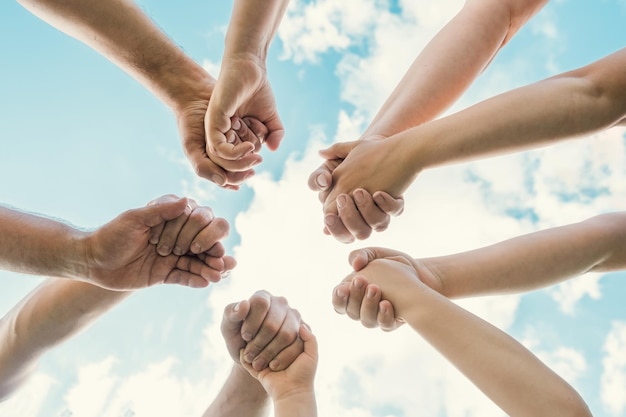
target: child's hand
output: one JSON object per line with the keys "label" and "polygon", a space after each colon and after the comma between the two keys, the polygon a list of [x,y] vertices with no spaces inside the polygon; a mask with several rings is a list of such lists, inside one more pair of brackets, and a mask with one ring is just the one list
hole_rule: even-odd
{"label": "child's hand", "polygon": [[275,403],[290,398],[297,398],[300,396],[308,396],[312,394],[314,389],[314,380],[318,359],[318,348],[316,339],[307,325],[302,323],[299,330],[299,336],[304,344],[304,349],[296,359],[285,369],[281,371],[273,371],[268,368],[258,371],[253,368],[251,364],[245,361],[243,355],[243,348],[240,352],[240,362],[249,373],[260,382]]}

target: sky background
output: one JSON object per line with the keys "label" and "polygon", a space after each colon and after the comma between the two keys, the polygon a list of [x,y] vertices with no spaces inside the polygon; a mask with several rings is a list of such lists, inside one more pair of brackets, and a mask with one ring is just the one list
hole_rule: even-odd
{"label": "sky background", "polygon": [[[221,386],[232,365],[219,331],[222,308],[263,288],[286,297],[312,327],[320,343],[320,360],[316,383],[320,415],[349,417],[426,416],[500,416],[504,414],[407,327],[390,334],[365,328],[332,310],[331,290],[350,270],[346,255],[355,248],[377,245],[403,250],[417,257],[441,255],[472,249],[532,231],[571,223],[624,207],[626,192],[626,131],[618,127],[597,135],[530,152],[440,168],[421,174],[406,196],[406,213],[393,220],[388,230],[365,241],[345,246],[322,234],[322,207],[305,183],[310,172],[322,162],[316,152],[335,141],[357,139],[420,49],[462,7],[462,0],[398,0],[293,0],[267,58],[269,74],[287,134],[277,153],[263,152],[265,161],[240,192],[224,191],[194,176],[182,152],[174,119],[168,109],[135,81],[95,52],[40,21],[14,1],[0,2],[0,135],[4,145],[0,154],[0,203],[60,219],[83,228],[96,228],[124,211],[169,193],[192,197],[232,223],[226,246],[240,263],[229,279],[201,290],[170,286],[150,288],[134,294],[81,334],[45,355],[35,375],[14,397],[0,405],[0,417],[89,417],[200,416]],[[528,294],[463,300],[459,303],[517,338],[579,390],[596,416],[626,416],[626,321],[624,273],[592,274]],[[626,46],[626,2],[622,0],[553,0],[518,33],[449,113],[496,94],[591,62]],[[216,77],[232,2],[141,0],[142,7],[180,47]],[[0,315],[4,313],[44,279],[0,271]]]}

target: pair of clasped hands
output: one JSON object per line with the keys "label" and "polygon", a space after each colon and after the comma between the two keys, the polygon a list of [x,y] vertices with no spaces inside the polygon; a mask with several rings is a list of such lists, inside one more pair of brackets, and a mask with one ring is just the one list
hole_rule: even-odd
{"label": "pair of clasped hands", "polygon": [[[373,231],[383,231],[388,227],[391,215],[399,215],[404,210],[404,201],[401,194],[409,185],[411,180],[391,169],[401,159],[395,155],[400,149],[384,138],[378,136],[357,141],[338,143],[319,152],[326,161],[310,175],[308,185],[311,190],[318,192],[324,213],[324,233],[331,235],[341,242],[350,243],[357,239],[367,239]],[[284,135],[284,128],[276,110],[276,106],[268,81],[256,82],[244,87],[238,85],[242,79],[256,78],[244,76],[256,71],[245,72],[238,68],[236,73],[232,71],[221,74],[209,104],[204,122],[206,127],[206,154],[187,152],[199,175],[226,189],[237,190],[239,185],[254,174],[253,167],[263,162],[259,152],[264,144],[272,151],[277,150]],[[210,169],[198,169],[204,162],[197,161],[209,157]],[[245,91],[258,91],[248,96]]]}

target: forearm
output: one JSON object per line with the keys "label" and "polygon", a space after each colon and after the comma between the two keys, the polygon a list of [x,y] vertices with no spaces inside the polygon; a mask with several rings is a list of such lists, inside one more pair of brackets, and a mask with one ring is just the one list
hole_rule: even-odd
{"label": "forearm", "polygon": [[525,0],[513,2],[507,1],[475,1],[469,0],[455,17],[450,20],[435,36],[419,54],[407,72],[377,114],[363,136],[368,137],[376,135],[387,137],[433,119],[455,102],[485,68],[497,53],[525,22],[530,19],[548,0]]}
{"label": "forearm", "polygon": [[260,64],[265,64],[268,49],[288,5],[289,0],[235,0],[231,19],[226,36],[226,43],[224,55],[227,58],[241,54],[258,58]]}
{"label": "forearm", "polygon": [[145,15],[132,0],[18,0],[23,6],[42,19],[58,29],[88,45],[106,57],[136,79],[171,107],[176,107],[187,98],[192,88],[190,84],[197,88],[211,78],[203,69],[187,56]]}
{"label": "forearm", "polygon": [[626,268],[626,211],[596,216],[579,223],[549,229],[521,236],[479,249],[453,255],[423,259],[417,262],[426,268],[423,272],[434,277],[432,281],[438,284],[438,290],[447,297],[455,298],[491,294],[527,291],[555,284],[563,280],[592,271],[608,271]]}
{"label": "forearm", "polygon": [[234,364],[230,374],[220,392],[203,415],[203,417],[263,417],[267,415],[269,411],[269,397],[260,383],[238,364]]}
{"label": "forearm", "polygon": [[41,355],[51,348],[81,331],[114,306],[129,296],[131,292],[109,291],[86,283],[52,278],[47,280],[29,294],[0,320],[0,398],[8,395],[24,381]]}
{"label": "forearm", "polygon": [[445,357],[495,403],[511,417],[532,416],[590,416],[588,408],[575,390],[539,360],[529,351],[507,334],[458,306],[439,294],[426,288],[415,289],[414,307],[407,310],[404,317],[408,324]]}
{"label": "forearm", "polygon": [[313,389],[312,389],[305,392],[282,399],[274,401],[275,417],[317,417],[317,408],[315,396]]}
{"label": "forearm", "polygon": [[421,138],[408,144],[410,156],[416,170],[522,150],[549,144],[562,139],[591,134],[615,125],[626,116],[626,77],[623,69],[626,65],[626,48],[586,67],[499,95],[455,114],[409,130],[396,136],[405,138],[416,137]]}
{"label": "forearm", "polygon": [[0,268],[16,272],[37,275],[45,275],[68,278],[87,277],[85,256],[83,243],[86,233],[60,222],[0,206]]}

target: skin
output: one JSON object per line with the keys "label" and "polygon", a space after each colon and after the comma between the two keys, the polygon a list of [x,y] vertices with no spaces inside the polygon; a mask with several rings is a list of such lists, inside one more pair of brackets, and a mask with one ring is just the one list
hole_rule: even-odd
{"label": "skin", "polygon": [[[358,141],[339,143],[319,153],[327,161],[310,175],[308,184],[311,189],[318,192],[320,200],[324,205],[325,232],[345,243],[365,239],[370,236],[372,230],[381,231],[386,229],[390,220],[389,215],[400,215],[403,208],[403,202],[400,198],[401,192],[390,193],[388,189],[375,187],[365,183],[350,188],[343,186],[340,167],[356,145],[362,142],[377,141],[392,137],[406,130],[433,120],[457,100],[473,81],[488,65],[501,48],[509,41],[522,26],[546,4],[548,0],[467,0],[458,14],[445,25],[420,53]],[[375,206],[370,205],[359,193],[375,201]],[[385,170],[394,166],[396,162],[385,166]],[[411,141],[420,140],[415,138],[406,139]]]}
{"label": "skin", "polygon": [[593,134],[623,123],[626,116],[626,75],[623,70],[626,65],[626,49],[622,49],[589,65],[491,98],[457,113],[407,130],[383,140],[379,139],[357,141],[341,145],[345,148],[352,147],[348,155],[333,172],[334,186],[325,201],[325,212],[331,213],[336,210],[336,197],[360,188],[371,190],[384,190],[392,195],[401,195],[412,183],[422,170],[446,164],[458,163],[501,154],[521,151],[551,144],[561,140]]}
{"label": "skin", "polygon": [[[291,308],[283,297],[276,297],[265,291],[258,291],[247,300],[230,304],[224,310],[221,329],[228,351],[234,362],[232,370],[221,391],[202,416],[206,417],[238,416],[261,417],[268,415],[269,409],[272,390],[266,390],[266,384],[261,383],[257,378],[259,374],[284,375],[286,369],[290,375],[294,364],[302,361],[301,357],[307,350],[307,340],[299,336],[301,324],[300,315],[295,309]],[[258,356],[263,357],[265,362],[273,363],[274,366],[260,368],[257,361],[249,361],[245,358],[249,352],[248,347],[261,352]],[[274,335],[271,339],[262,336],[269,333]]]}
{"label": "skin", "polygon": [[[93,48],[142,84],[171,109],[177,121],[183,149],[194,170],[199,176],[208,179],[225,188],[237,190],[240,183],[254,174],[253,166],[261,162],[261,157],[252,152],[239,160],[237,172],[227,171],[211,161],[207,152],[204,119],[217,81],[194,61],[180,50],[142,11],[133,1],[129,0],[18,0],[26,9],[58,29]],[[260,145],[258,137],[268,137],[267,127],[257,120],[248,117],[229,120],[230,131],[224,131],[231,143],[246,143],[246,147],[258,149]]]}
{"label": "skin", "polygon": [[[420,280],[432,290],[448,298],[459,298],[497,294],[526,292],[552,285],[588,272],[604,272],[626,269],[626,249],[623,244],[626,234],[626,212],[616,212],[596,216],[581,222],[545,230],[521,236],[475,250],[439,257],[415,259],[401,252],[383,248],[367,248],[351,252],[350,261],[355,271],[360,271],[376,259],[403,258],[418,273]],[[393,307],[382,297],[381,288],[373,283],[368,284],[357,276],[352,280],[336,287],[333,293],[333,304],[336,311],[362,321],[367,328],[379,326],[385,330],[393,330],[401,324],[394,319]]]}
{"label": "skin", "polygon": [[195,288],[206,287],[211,282],[219,282],[222,276],[236,265],[234,258],[225,255],[221,240],[228,235],[228,223],[223,219],[215,218],[210,208],[198,206],[193,200],[166,195],[141,208],[126,211],[105,225],[91,232],[82,231],[61,222],[6,208],[0,206],[0,268],[31,275],[45,275],[86,282],[106,289],[123,291],[143,288],[159,284],[178,284]]}
{"label": "skin", "polygon": [[303,351],[285,370],[277,372],[266,369],[259,372],[243,361],[244,367],[252,376],[258,380],[272,399],[276,417],[317,417],[317,408],[314,387],[314,380],[318,359],[318,350],[316,338],[306,324],[302,323],[299,330],[299,336],[303,343]]}
{"label": "skin", "polygon": [[586,404],[574,389],[513,338],[476,316],[463,309],[444,296],[433,290],[425,283],[411,261],[402,256],[392,256],[371,261],[363,269],[349,275],[342,283],[349,284],[358,277],[367,285],[377,285],[381,292],[383,300],[392,304],[396,321],[405,322],[443,355],[510,417],[527,417],[544,415],[557,416],[592,416]]}
{"label": "skin", "polygon": [[[40,357],[55,346],[79,333],[105,313],[132,294],[131,290],[163,282],[173,282],[200,287],[208,285],[208,280],[219,281],[222,273],[234,266],[234,259],[224,256],[221,244],[216,241],[224,233],[212,229],[212,213],[209,208],[197,206],[193,201],[168,195],[153,201],[143,208],[128,211],[94,232],[80,232],[62,223],[6,209],[0,209],[2,266],[21,272],[57,276],[43,282],[0,319],[0,401],[6,399],[24,383],[35,369]],[[186,256],[157,254],[157,243],[170,241],[187,252]],[[190,241],[208,249],[195,254],[188,253]],[[94,253],[93,262],[88,262],[85,253]],[[196,221],[196,216],[210,221]]]}

